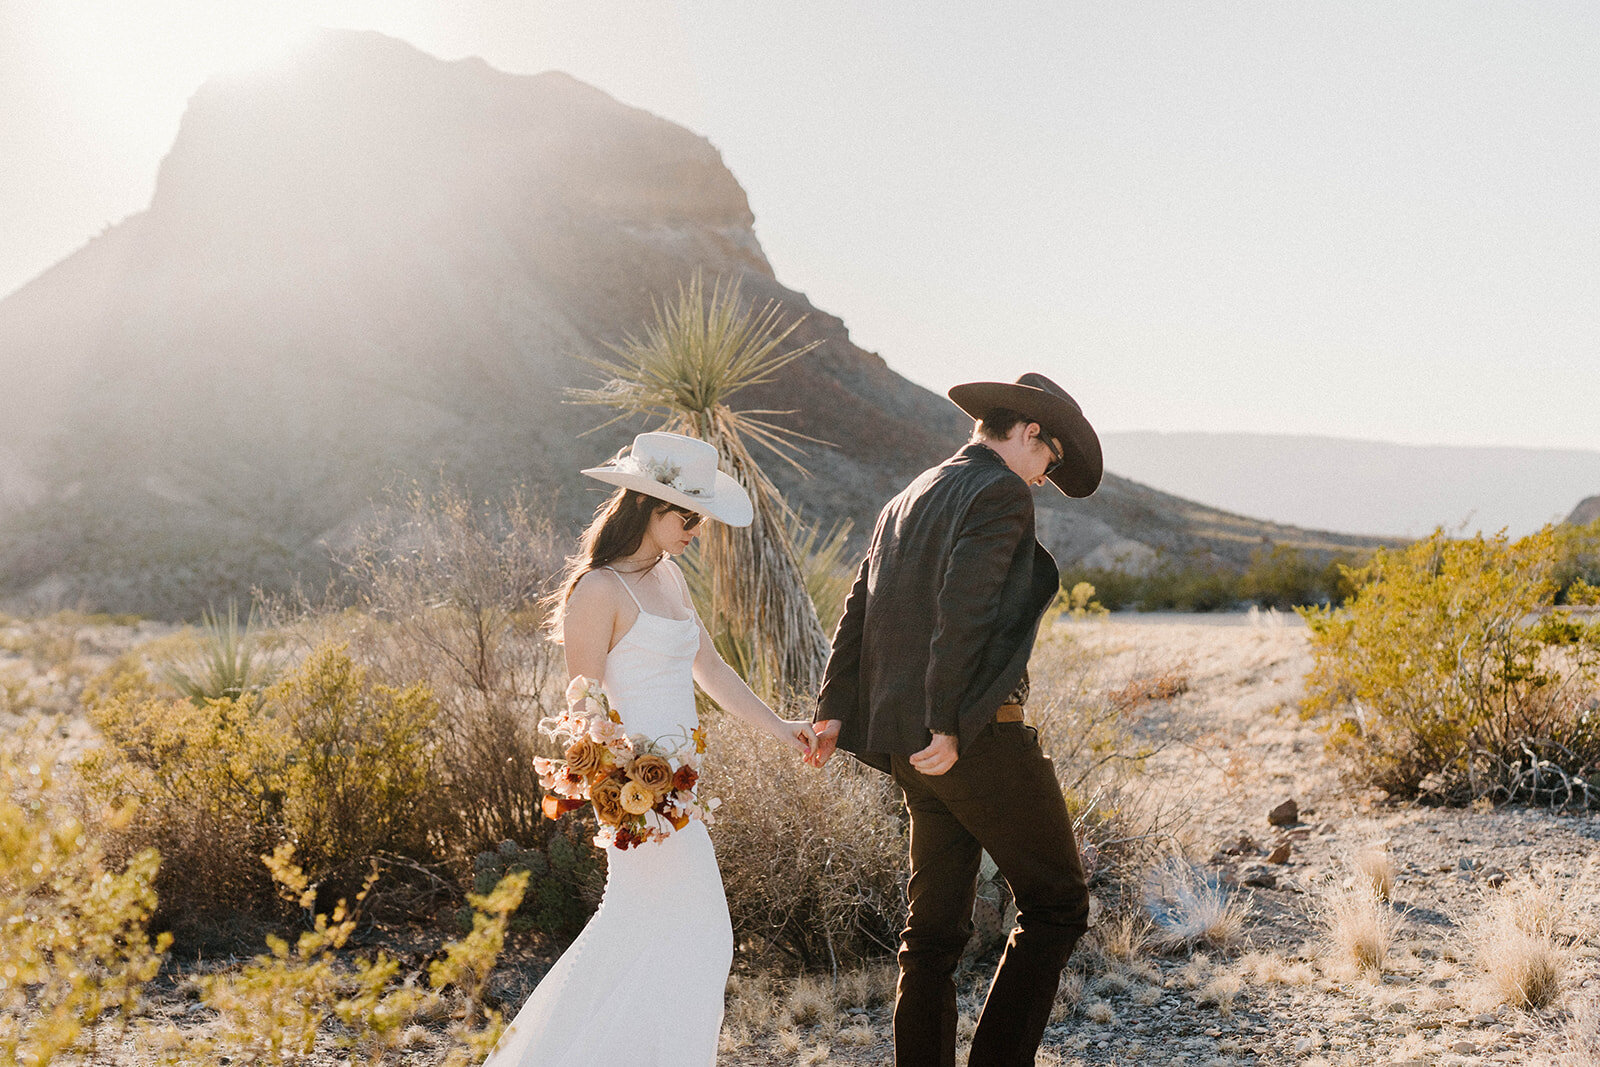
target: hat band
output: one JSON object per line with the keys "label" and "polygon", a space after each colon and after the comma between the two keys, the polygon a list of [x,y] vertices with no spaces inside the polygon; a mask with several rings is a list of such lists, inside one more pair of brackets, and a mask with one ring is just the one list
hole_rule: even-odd
{"label": "hat band", "polygon": [[708,490],[702,486],[691,486],[684,481],[680,466],[670,461],[644,458],[631,455],[613,461],[609,466],[614,471],[650,478],[688,496],[701,497],[708,495]]}

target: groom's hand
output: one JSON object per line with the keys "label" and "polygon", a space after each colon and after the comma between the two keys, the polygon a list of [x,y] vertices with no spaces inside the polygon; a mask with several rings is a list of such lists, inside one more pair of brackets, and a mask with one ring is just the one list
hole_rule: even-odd
{"label": "groom's hand", "polygon": [[818,720],[814,725],[816,743],[807,759],[810,764],[819,768],[825,765],[835,750],[842,725],[841,720]]}
{"label": "groom's hand", "polygon": [[907,758],[914,769],[925,775],[933,776],[945,774],[958,760],[958,743],[956,735],[934,733],[930,745]]}

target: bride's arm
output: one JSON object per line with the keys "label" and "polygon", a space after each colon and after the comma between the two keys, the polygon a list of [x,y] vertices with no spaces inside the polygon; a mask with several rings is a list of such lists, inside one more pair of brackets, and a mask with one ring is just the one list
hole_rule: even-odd
{"label": "bride's arm", "polygon": [[693,663],[693,675],[696,682],[723,709],[764,730],[802,755],[809,755],[816,741],[811,722],[784,720],[753,692],[744,681],[721,657],[704,625],[697,620],[700,637],[700,646]]}
{"label": "bride's arm", "polygon": [[584,576],[573,590],[563,610],[562,633],[566,666],[569,678],[584,676],[595,682],[602,681],[616,614],[615,605],[591,574]]}

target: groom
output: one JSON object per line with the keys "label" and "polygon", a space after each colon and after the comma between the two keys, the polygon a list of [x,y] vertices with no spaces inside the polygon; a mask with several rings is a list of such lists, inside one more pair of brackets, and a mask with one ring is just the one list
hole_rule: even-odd
{"label": "groom", "polygon": [[892,776],[903,791],[911,825],[909,913],[900,948],[894,1031],[897,1067],[952,1067],[958,1015],[953,975],[970,934],[981,852],[987,850],[1011,889],[1019,913],[993,980],[973,1038],[968,1067],[1031,1066],[1049,1017],[1063,966],[1087,925],[1088,899],[1070,819],[1051,763],[1025,719],[1028,660],[1043,611],[1057,593],[1060,575],[1050,554],[1037,542],[1031,488],[1049,481],[1070,497],[1088,497],[1099,484],[1103,464],[1098,438],[1071,396],[1045,376],[1029,372],[1013,383],[978,382],[955,386],[948,396],[977,422],[969,443],[947,461],[924,472],[884,507],[838,626],[818,702],[819,766],[837,745]]}

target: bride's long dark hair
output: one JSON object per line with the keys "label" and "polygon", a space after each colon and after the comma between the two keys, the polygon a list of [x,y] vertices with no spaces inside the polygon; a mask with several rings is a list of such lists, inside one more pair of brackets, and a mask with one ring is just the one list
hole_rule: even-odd
{"label": "bride's long dark hair", "polygon": [[[568,557],[561,573],[557,590],[544,600],[547,613],[546,629],[554,641],[560,642],[563,617],[566,605],[579,580],[586,574],[638,551],[653,515],[672,506],[660,499],[625,488],[619,488],[598,507],[592,520],[580,535],[577,552]],[[649,570],[659,559],[643,569]]]}

